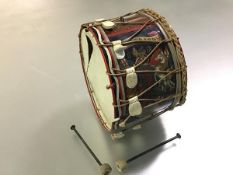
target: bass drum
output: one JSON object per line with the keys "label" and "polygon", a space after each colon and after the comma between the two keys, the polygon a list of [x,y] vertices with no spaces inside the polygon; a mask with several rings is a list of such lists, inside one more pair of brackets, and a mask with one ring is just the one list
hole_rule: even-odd
{"label": "bass drum", "polygon": [[98,19],[93,22],[82,24],[79,36],[80,52],[83,70],[88,90],[96,112],[104,128],[113,133],[117,133],[136,126],[180,105],[185,102],[187,85],[187,76],[185,59],[180,44],[176,35],[164,17],[149,9],[143,9],[136,12],[126,14],[126,15],[111,19]]}

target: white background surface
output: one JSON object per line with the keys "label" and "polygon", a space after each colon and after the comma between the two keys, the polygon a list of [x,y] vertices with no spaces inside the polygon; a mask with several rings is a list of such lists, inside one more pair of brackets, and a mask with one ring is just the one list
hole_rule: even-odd
{"label": "white background surface", "polygon": [[[138,152],[150,147],[178,132],[182,133],[182,139],[175,142],[131,164],[124,174],[150,175],[155,174],[164,175],[177,174],[181,175],[214,174],[233,175],[233,169],[233,121],[232,116],[233,62],[232,58],[233,52],[233,0],[227,0],[197,0],[193,1],[181,0],[172,1],[130,0],[121,1],[117,0],[17,0],[1,0],[0,5],[0,84],[0,175],[7,175],[82,175],[93,175],[98,174],[98,167],[76,136],[68,129],[73,122],[103,162],[109,162],[112,166],[115,160],[131,156]],[[128,133],[124,139],[114,143],[109,136],[100,126],[97,120],[86,89],[82,72],[78,50],[78,32],[81,24],[102,17],[115,17],[144,7],[149,7],[157,11],[166,17],[175,30],[179,37],[184,50],[188,67],[188,94],[186,104],[174,110],[147,124],[142,130]],[[118,175],[114,169],[112,175]]]}

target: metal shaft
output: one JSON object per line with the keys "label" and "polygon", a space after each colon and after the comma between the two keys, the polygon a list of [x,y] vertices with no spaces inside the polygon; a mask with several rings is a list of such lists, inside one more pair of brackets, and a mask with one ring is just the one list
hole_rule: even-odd
{"label": "metal shaft", "polygon": [[182,136],[178,133],[177,132],[176,136],[173,137],[167,140],[162,142],[159,144],[143,152],[137,155],[132,157],[126,161],[128,163],[146,154],[164,145],[178,138],[180,139],[181,137]]}
{"label": "metal shaft", "polygon": [[102,164],[100,161],[91,149],[80,134],[77,130],[75,126],[76,125],[73,125],[69,128],[74,131],[80,139],[87,149],[92,156],[98,164],[99,165],[101,166]]}

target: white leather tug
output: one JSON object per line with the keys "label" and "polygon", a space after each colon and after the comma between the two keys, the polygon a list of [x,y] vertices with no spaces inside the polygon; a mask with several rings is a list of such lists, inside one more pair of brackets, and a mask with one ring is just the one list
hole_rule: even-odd
{"label": "white leather tug", "polygon": [[106,20],[103,18],[99,18],[94,21],[96,22],[101,22]]}
{"label": "white leather tug", "polygon": [[142,108],[141,104],[138,99],[138,96],[136,96],[134,97],[129,99],[129,108],[128,108],[130,116],[137,116],[141,114],[142,112]]}
{"label": "white leather tug", "polygon": [[125,56],[125,50],[123,50],[127,47],[125,46],[123,46],[121,40],[117,40],[112,42],[113,46],[113,49],[118,60],[119,59],[123,59]]}
{"label": "white leather tug", "polygon": [[138,81],[138,79],[137,75],[135,71],[135,68],[133,67],[126,69],[126,84],[128,88],[133,88],[137,85]]}
{"label": "white leather tug", "polygon": [[103,28],[108,30],[113,28],[115,25],[115,23],[111,21],[104,21],[101,23]]}

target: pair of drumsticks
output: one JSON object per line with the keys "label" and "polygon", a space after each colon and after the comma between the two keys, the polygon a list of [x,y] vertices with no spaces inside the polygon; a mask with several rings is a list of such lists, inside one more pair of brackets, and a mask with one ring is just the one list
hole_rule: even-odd
{"label": "pair of drumsticks", "polygon": [[[180,140],[181,136],[178,132],[176,135],[176,136],[173,137],[165,141],[164,141],[157,145],[151,148],[136,155],[126,160],[122,160],[116,161],[116,167],[118,171],[122,172],[127,166],[127,164],[152,151],[174,140],[179,138]],[[102,175],[106,175],[110,174],[112,170],[111,166],[107,163],[102,163],[91,149],[83,138],[78,131],[75,126],[76,125],[73,125],[69,128],[74,131],[85,146],[89,152],[95,160],[99,166]]]}

